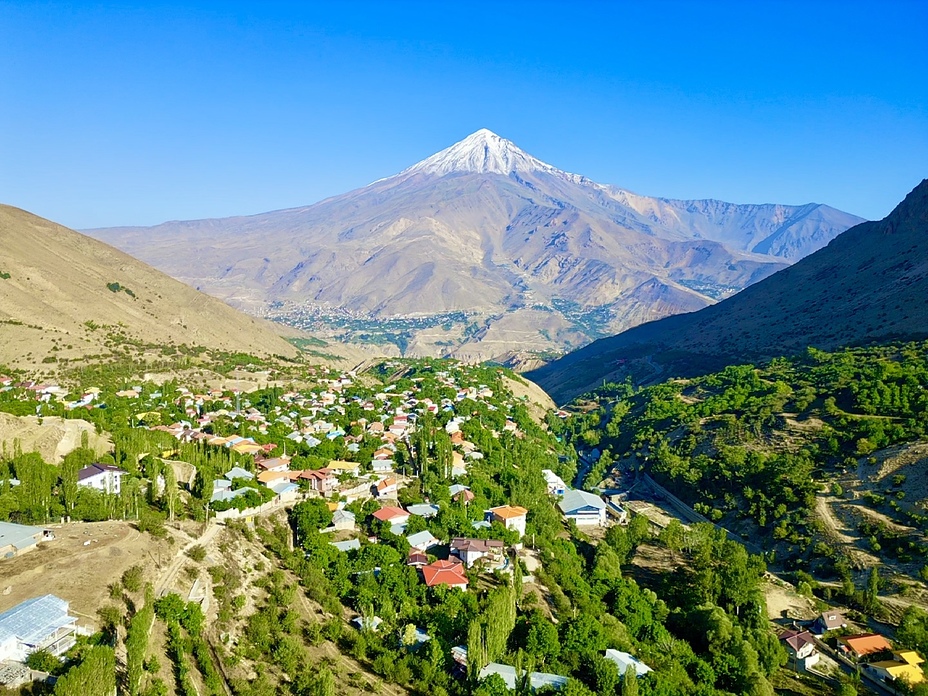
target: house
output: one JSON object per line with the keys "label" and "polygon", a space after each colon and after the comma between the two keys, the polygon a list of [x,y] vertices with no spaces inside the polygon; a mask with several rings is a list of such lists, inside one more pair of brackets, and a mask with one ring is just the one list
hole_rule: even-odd
{"label": "house", "polygon": [[826,632],[833,630],[839,630],[847,627],[847,623],[842,614],[836,611],[831,609],[821,613],[816,619],[811,628],[811,633],[820,639]]}
{"label": "house", "polygon": [[354,531],[356,523],[356,518],[354,514],[346,510],[336,510],[333,514],[331,526],[332,529],[338,531]]}
{"label": "house", "polygon": [[849,655],[858,660],[867,655],[880,652],[892,650],[892,646],[886,638],[879,634],[873,633],[840,637],[837,640],[837,646],[839,650]]}
{"label": "house", "polygon": [[906,682],[910,687],[925,681],[925,675],[920,665],[925,661],[916,651],[906,650],[908,651],[893,651],[893,660],[885,660],[866,664],[864,668],[883,682],[891,684],[898,681]]}
{"label": "house", "polygon": [[359,464],[354,462],[338,460],[331,460],[326,468],[333,472],[337,476],[344,474],[347,474],[357,478],[359,472]]}
{"label": "house", "polygon": [[373,517],[378,520],[383,522],[387,522],[393,525],[401,524],[405,525],[411,515],[401,508],[394,506],[386,506],[374,512]]}
{"label": "house", "polygon": [[410,514],[422,517],[428,519],[437,515],[440,510],[437,506],[425,503],[407,505],[407,510]]}
{"label": "house", "polygon": [[[500,676],[509,690],[516,690],[518,678],[516,670],[513,666],[491,662],[480,670],[478,677],[481,681],[494,674]],[[567,684],[569,678],[562,676],[548,673],[530,672],[528,676],[530,685],[532,690],[538,690],[546,687],[555,690],[559,690]]]}
{"label": "house", "polygon": [[424,581],[428,587],[434,587],[440,585],[445,585],[449,587],[463,590],[467,589],[468,582],[461,563],[450,560],[438,560],[421,568]]}
{"label": "house", "polygon": [[431,640],[431,636],[422,629],[416,626],[409,624],[399,639],[399,646],[411,651],[414,651],[425,643]]}
{"label": "house", "polygon": [[35,527],[6,522],[0,522],[0,559],[10,558],[34,549],[38,543],[51,540],[55,538],[51,530]]}
{"label": "house", "polygon": [[338,480],[335,474],[327,469],[320,469],[318,470],[305,470],[300,473],[299,480],[309,481],[309,489],[318,492],[321,496],[326,497],[338,487]]}
{"label": "house", "polygon": [[96,463],[82,469],[78,473],[78,485],[89,487],[112,494],[119,494],[121,487],[121,478],[128,473],[115,466],[111,465]]}
{"label": "house", "polygon": [[587,526],[605,526],[606,518],[606,504],[600,497],[588,492],[579,490],[569,490],[557,504],[566,519],[575,522],[578,527]]}
{"label": "house", "polygon": [[809,631],[802,631],[791,629],[780,633],[778,637],[788,654],[789,666],[798,671],[818,663],[820,656],[816,649],[815,639]]}
{"label": "house", "polygon": [[381,480],[377,483],[371,486],[371,494],[378,498],[387,498],[396,497],[398,488],[396,479],[392,477],[388,477]]}
{"label": "house", "polygon": [[289,470],[290,458],[283,456],[278,458],[267,459],[256,462],[257,467],[264,471],[272,471],[279,472]]}
{"label": "house", "polygon": [[69,602],[49,594],[25,601],[0,615],[0,662],[11,660],[21,662],[25,660],[30,653],[40,650],[46,650],[56,656],[60,656],[75,644],[75,635],[78,618],[69,615]]}
{"label": "house", "polygon": [[373,473],[378,474],[388,474],[393,472],[395,462],[391,459],[374,459],[371,464]]}
{"label": "house", "polygon": [[268,485],[268,488],[274,492],[278,501],[282,503],[292,501],[300,497],[300,489],[298,485],[287,480],[280,480]]}
{"label": "house", "polygon": [[230,481],[223,479],[218,479],[213,481],[213,489],[210,502],[228,502],[254,489],[248,487],[244,487],[233,490]]}
{"label": "house", "polygon": [[330,542],[331,545],[341,552],[346,552],[354,550],[358,550],[362,547],[358,538],[345,541],[337,542]]}
{"label": "house", "polygon": [[366,630],[376,632],[384,621],[381,618],[376,616],[368,617],[357,616],[350,622],[360,630]]}
{"label": "house", "polygon": [[545,468],[542,472],[546,482],[547,491],[549,495],[558,496],[564,495],[567,489],[565,482],[551,470]]}
{"label": "house", "polygon": [[407,565],[419,568],[425,567],[429,563],[427,555],[423,552],[411,548],[407,560]]}
{"label": "house", "polygon": [[626,509],[621,503],[623,496],[617,495],[610,495],[605,498],[607,515],[608,515],[614,518],[619,525],[627,525],[629,517]]}
{"label": "house", "polygon": [[236,479],[251,480],[255,478],[254,474],[240,467],[235,466],[223,475],[227,480],[232,481]]}
{"label": "house", "polygon": [[409,543],[412,550],[416,550],[424,552],[440,543],[438,539],[433,536],[427,529],[407,536],[407,540]]}
{"label": "house", "polygon": [[525,535],[527,510],[520,506],[515,506],[505,505],[492,508],[488,511],[488,517],[491,522],[497,521],[503,524],[506,529],[517,531],[520,537]]}
{"label": "house", "polygon": [[452,500],[456,500],[456,497],[460,495],[462,492],[471,490],[468,486],[461,484],[452,484],[448,489],[450,496]]}
{"label": "house", "polygon": [[450,550],[451,554],[458,557],[469,568],[482,558],[487,557],[491,560],[502,561],[504,545],[502,541],[465,538],[456,538],[451,541]]}
{"label": "house", "polygon": [[653,671],[650,667],[629,653],[612,649],[606,649],[604,657],[617,665],[619,675],[624,677],[629,667],[633,669],[637,677],[641,677],[649,672]]}
{"label": "house", "polygon": [[290,481],[291,477],[291,473],[295,473],[296,477],[300,476],[299,472],[281,471],[263,471],[257,475],[257,481],[269,487],[280,481]]}

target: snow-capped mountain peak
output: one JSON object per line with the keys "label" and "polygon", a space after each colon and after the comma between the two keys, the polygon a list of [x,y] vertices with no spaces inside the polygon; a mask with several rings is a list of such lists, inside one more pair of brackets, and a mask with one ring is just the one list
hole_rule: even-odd
{"label": "snow-capped mountain peak", "polygon": [[507,175],[516,172],[544,171],[551,173],[560,173],[557,169],[527,154],[510,141],[500,137],[488,129],[480,129],[457,143],[435,154],[405,170],[402,174],[421,173],[440,175],[463,172],[472,173],[492,173]]}

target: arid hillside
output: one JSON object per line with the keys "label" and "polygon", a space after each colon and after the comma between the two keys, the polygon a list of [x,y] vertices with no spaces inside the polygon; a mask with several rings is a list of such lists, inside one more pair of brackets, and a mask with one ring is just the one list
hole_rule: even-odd
{"label": "arid hillside", "polygon": [[127,340],[143,344],[200,346],[228,351],[267,355],[295,356],[299,351],[279,335],[294,331],[251,317],[164,274],[103,243],[22,210],[0,204],[0,364],[25,367],[65,357],[71,359],[108,352],[116,345]]}

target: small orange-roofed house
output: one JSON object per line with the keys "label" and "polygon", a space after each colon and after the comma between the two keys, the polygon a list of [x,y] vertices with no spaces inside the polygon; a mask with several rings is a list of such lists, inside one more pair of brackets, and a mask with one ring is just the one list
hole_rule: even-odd
{"label": "small orange-roofed house", "polygon": [[884,636],[874,633],[840,637],[837,640],[838,648],[858,660],[868,655],[884,651],[892,651],[892,646]]}
{"label": "small orange-roofed house", "polygon": [[527,510],[525,507],[505,505],[492,508],[488,511],[489,521],[497,521],[502,523],[507,529],[517,531],[521,537],[525,535]]}
{"label": "small orange-roofed house", "polygon": [[428,587],[434,587],[438,585],[444,585],[466,591],[468,582],[461,563],[448,560],[439,560],[421,568],[424,580]]}

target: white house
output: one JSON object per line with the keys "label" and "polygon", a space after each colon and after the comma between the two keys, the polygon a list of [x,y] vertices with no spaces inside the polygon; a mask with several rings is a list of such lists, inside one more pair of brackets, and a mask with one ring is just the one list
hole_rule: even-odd
{"label": "white house", "polygon": [[78,485],[90,487],[108,493],[119,494],[121,487],[121,477],[127,473],[116,466],[96,463],[82,469],[78,473]]}
{"label": "white house", "polygon": [[501,522],[507,529],[516,531],[521,536],[525,535],[526,526],[527,510],[520,506],[515,506],[506,505],[493,508],[487,511],[487,516],[491,522]]}
{"label": "white house", "polygon": [[569,490],[557,504],[566,519],[574,521],[579,526],[605,526],[606,520],[606,504],[599,496],[580,490]]}
{"label": "white house", "polygon": [[438,539],[433,536],[427,529],[407,536],[407,540],[411,548],[419,551],[424,552],[440,543]]}
{"label": "white house", "polygon": [[[519,675],[513,666],[491,662],[481,669],[478,677],[481,681],[493,674],[500,676],[509,690],[516,689]],[[568,683],[568,678],[560,675],[536,672],[529,672],[528,677],[529,685],[533,691],[546,687],[556,690],[563,688]]]}
{"label": "white house", "polygon": [[810,631],[800,631],[791,629],[779,633],[779,639],[784,646],[788,654],[789,666],[797,670],[803,669],[817,663],[820,657],[816,649],[816,643]]}
{"label": "white house", "polygon": [[565,482],[556,474],[551,470],[545,468],[542,472],[546,482],[547,491],[549,495],[560,496],[564,495],[567,489]]}
{"label": "white house", "polygon": [[617,665],[620,676],[624,676],[631,666],[637,677],[641,677],[653,670],[648,666],[629,653],[624,652],[612,649],[606,649],[604,657],[612,661]]}
{"label": "white house", "polygon": [[78,619],[69,615],[69,602],[50,594],[25,601],[0,615],[0,662],[10,660],[23,662],[30,653],[39,650],[47,650],[58,657],[75,644],[75,632]]}

